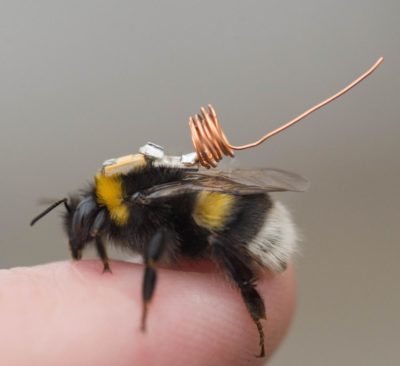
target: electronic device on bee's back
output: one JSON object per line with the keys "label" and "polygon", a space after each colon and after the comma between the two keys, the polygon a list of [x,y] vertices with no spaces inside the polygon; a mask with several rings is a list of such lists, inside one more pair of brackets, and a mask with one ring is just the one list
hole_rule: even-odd
{"label": "electronic device on bee's back", "polygon": [[143,307],[141,329],[145,330],[148,306],[155,290],[157,275],[156,268],[158,263],[178,261],[182,258],[201,259],[210,259],[219,265],[239,291],[259,334],[259,357],[265,356],[263,321],[266,317],[264,302],[256,288],[257,277],[263,267],[275,272],[284,271],[292,254],[296,248],[296,231],[290,215],[285,207],[271,198],[270,192],[294,191],[299,192],[306,190],[308,183],[306,179],[297,174],[278,169],[237,169],[226,172],[215,169],[224,155],[233,156],[233,151],[254,147],[289,127],[346,92],[374,71],[384,59],[380,58],[371,68],[341,91],[251,144],[236,146],[230,144],[221,129],[215,110],[210,106],[189,119],[195,152],[179,156],[167,156],[161,146],[150,143],[140,148],[139,153],[105,161],[88,189],[55,202],[31,221],[31,226],[61,203],[65,206],[64,225],[73,259],[81,259],[83,249],[89,244],[94,245],[106,271],[110,269],[105,243],[109,241],[141,255],[144,260],[144,274],[142,288]]}

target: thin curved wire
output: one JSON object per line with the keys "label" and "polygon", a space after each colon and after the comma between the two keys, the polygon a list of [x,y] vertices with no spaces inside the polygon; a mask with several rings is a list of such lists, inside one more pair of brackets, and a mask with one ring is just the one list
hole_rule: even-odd
{"label": "thin curved wire", "polygon": [[323,107],[341,96],[347,92],[358,84],[376,70],[379,65],[383,62],[383,57],[380,57],[373,66],[358,78],[351,83],[347,86],[332,96],[326,99],[318,104],[307,110],[300,115],[286,123],[280,127],[270,132],[255,142],[244,145],[238,146],[229,145],[233,150],[241,150],[257,146],[265,141],[271,137],[279,133],[295,124],[309,115],[315,111]]}
{"label": "thin curved wire", "polygon": [[274,130],[268,133],[256,141],[248,144],[237,146],[230,144],[223,131],[213,107],[208,104],[208,111],[202,106],[200,113],[194,116],[189,118],[189,123],[193,145],[197,154],[197,159],[200,164],[207,168],[216,167],[219,161],[225,156],[234,156],[233,150],[243,150],[260,145],[268,139],[290,127],[317,110],[323,107],[341,96],[354,87],[376,70],[383,61],[383,57],[380,57],[372,67],[340,91],[307,110],[300,115],[291,120]]}

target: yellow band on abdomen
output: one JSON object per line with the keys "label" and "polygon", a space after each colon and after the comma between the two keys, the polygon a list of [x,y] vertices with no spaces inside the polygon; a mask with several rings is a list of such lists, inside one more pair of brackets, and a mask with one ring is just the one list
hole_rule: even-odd
{"label": "yellow band on abdomen", "polygon": [[198,195],[196,199],[193,215],[193,218],[197,225],[210,230],[219,230],[223,228],[228,218],[231,214],[235,200],[235,196],[223,193],[202,191]]}

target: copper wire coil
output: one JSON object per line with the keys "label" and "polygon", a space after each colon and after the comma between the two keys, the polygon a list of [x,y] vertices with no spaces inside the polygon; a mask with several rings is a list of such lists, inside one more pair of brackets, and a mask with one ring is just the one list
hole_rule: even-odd
{"label": "copper wire coil", "polygon": [[234,155],[233,151],[220,125],[214,108],[210,105],[208,105],[208,110],[201,106],[201,112],[193,117],[189,117],[189,124],[191,131],[192,140],[197,156],[198,162],[203,166],[207,168],[216,167],[218,163],[223,157],[224,155],[233,157]]}
{"label": "copper wire coil", "polygon": [[215,111],[211,105],[208,105],[208,110],[201,106],[201,112],[189,118],[189,123],[192,141],[197,155],[197,162],[206,168],[216,167],[221,159],[225,156],[234,157],[234,150],[242,150],[260,145],[264,141],[288,128],[329,103],[343,95],[370,75],[383,61],[383,57],[380,57],[372,67],[344,88],[335,94],[310,108],[298,116],[263,136],[259,140],[245,145],[237,146],[231,145],[223,132]]}

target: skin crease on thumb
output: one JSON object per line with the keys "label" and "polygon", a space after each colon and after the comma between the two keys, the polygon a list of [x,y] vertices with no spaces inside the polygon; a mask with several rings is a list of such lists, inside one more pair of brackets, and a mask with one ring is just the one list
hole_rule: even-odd
{"label": "skin crease on thumb", "polygon": [[[82,261],[78,262],[61,262],[28,268],[18,268],[0,271],[0,365],[20,365],[97,365],[175,365],[262,365],[267,360],[254,357],[258,352],[258,334],[237,290],[216,270],[188,269],[159,269],[156,292],[149,308],[146,333],[140,332],[141,298],[142,266],[123,262],[111,262],[112,273],[102,274],[102,264],[98,261]],[[268,320],[263,322],[266,340],[266,349],[269,357],[282,340],[290,324],[295,302],[295,288],[293,270],[290,265],[288,270],[278,275],[264,274],[257,285],[265,300]]]}

